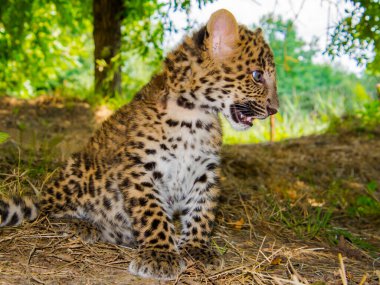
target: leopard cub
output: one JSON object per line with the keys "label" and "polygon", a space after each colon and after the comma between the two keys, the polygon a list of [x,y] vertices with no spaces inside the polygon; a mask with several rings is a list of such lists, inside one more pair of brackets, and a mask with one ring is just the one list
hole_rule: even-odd
{"label": "leopard cub", "polygon": [[[84,222],[94,229],[87,237],[118,244],[137,246],[136,256],[129,265],[130,272],[140,276],[161,279],[173,279],[185,269],[185,257],[189,256],[204,263],[214,263],[218,256],[209,245],[219,193],[220,151],[222,143],[221,125],[218,114],[222,114],[236,130],[244,130],[251,127],[254,119],[263,119],[277,112],[278,103],[273,53],[264,39],[260,28],[253,31],[237,23],[234,17],[229,11],[223,9],[213,13],[207,24],[191,36],[187,36],[179,46],[167,56],[162,71],[136,95],[132,102],[120,109],[104,123],[81,152],[72,155],[55,179],[44,190],[40,197],[4,198],[0,200],[0,226],[16,226],[24,219],[33,220],[39,211],[52,217],[77,219]],[[181,223],[180,236],[177,237],[173,221],[173,215],[178,215]]]}

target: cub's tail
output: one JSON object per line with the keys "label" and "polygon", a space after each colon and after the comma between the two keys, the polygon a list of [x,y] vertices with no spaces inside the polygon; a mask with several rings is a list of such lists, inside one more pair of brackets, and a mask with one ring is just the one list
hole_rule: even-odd
{"label": "cub's tail", "polygon": [[9,197],[11,198],[0,197],[0,227],[7,226],[16,226],[20,224],[25,220],[31,220],[31,221],[36,219],[38,215],[38,206],[37,199],[28,196],[24,197],[16,197]]}

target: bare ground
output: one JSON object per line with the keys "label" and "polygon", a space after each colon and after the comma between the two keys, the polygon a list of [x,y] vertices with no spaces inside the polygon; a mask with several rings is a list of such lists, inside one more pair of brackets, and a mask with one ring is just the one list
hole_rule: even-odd
{"label": "bare ground", "polygon": [[[222,268],[208,270],[190,260],[187,270],[176,281],[160,282],[131,276],[126,269],[135,252],[131,249],[100,243],[89,245],[80,240],[65,221],[50,221],[43,217],[37,221],[15,228],[0,228],[0,284],[344,284],[380,284],[380,217],[376,208],[379,204],[372,205],[369,201],[379,201],[380,169],[380,128],[370,131],[341,130],[336,133],[302,138],[271,144],[225,146],[223,150],[222,196],[214,236],[214,245],[223,255],[225,263]],[[0,148],[0,192],[13,191],[39,191],[50,173],[72,152],[80,149],[95,128],[108,113],[106,108],[94,111],[85,103],[42,98],[32,101],[23,101],[0,97],[0,131],[8,132],[12,139]]]}

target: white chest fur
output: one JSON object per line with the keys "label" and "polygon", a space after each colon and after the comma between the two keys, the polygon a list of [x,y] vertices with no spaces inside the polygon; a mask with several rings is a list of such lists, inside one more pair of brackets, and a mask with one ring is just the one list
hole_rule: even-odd
{"label": "white chest fur", "polygon": [[[219,164],[219,148],[212,141],[219,136],[218,130],[219,124],[217,117],[209,114],[208,115],[196,110],[187,110],[179,107],[173,102],[168,109],[168,116],[163,120],[170,122],[165,124],[165,135],[166,139],[163,143],[167,146],[168,150],[162,152],[161,156],[158,160],[157,168],[163,175],[159,189],[165,204],[173,211],[184,207],[188,197],[195,194],[195,181],[207,172],[207,169],[210,164]],[[209,174],[208,181],[212,183],[214,179],[213,174]]]}

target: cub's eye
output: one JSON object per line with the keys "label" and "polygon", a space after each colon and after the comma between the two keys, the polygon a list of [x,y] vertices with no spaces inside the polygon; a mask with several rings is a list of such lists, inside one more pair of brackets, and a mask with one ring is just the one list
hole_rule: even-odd
{"label": "cub's eye", "polygon": [[259,83],[263,83],[264,81],[263,72],[259,70],[256,70],[252,72],[252,76],[255,82]]}

